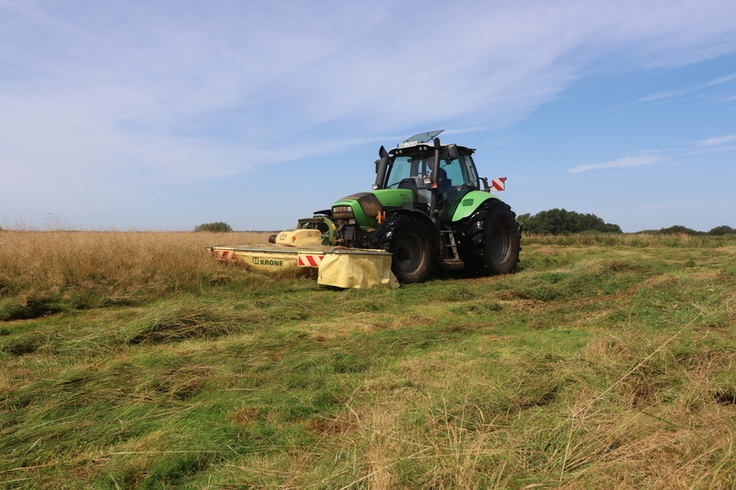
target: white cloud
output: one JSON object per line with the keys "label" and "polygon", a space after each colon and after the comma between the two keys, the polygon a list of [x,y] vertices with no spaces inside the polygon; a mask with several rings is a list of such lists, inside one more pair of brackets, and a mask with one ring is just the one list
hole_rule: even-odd
{"label": "white cloud", "polygon": [[669,91],[651,95],[640,99],[639,98],[638,102],[646,102],[663,99],[680,95],[687,93],[693,90],[688,90],[682,89],[684,90],[677,90]]}
{"label": "white cloud", "polygon": [[736,80],[736,72],[735,74],[731,74],[724,77],[719,78],[706,83],[706,84],[703,85],[709,87]]}
{"label": "white cloud", "polygon": [[[19,28],[4,30],[2,57],[23,71],[42,75],[47,83],[73,89],[91,97],[109,87],[137,94],[138,100],[112,101],[103,109],[113,117],[164,133],[182,125],[213,132],[212,115],[236,115],[242,142],[250,145],[347,119],[353,123],[351,138],[372,127],[403,128],[428,120],[466,118],[479,125],[498,118],[516,120],[558,95],[588,62],[627,47],[627,56],[665,57],[672,63],[692,57],[694,51],[733,28],[722,13],[723,2],[619,2],[615,4],[534,1],[491,6],[480,2],[439,3],[420,8],[412,3],[328,3],[321,7],[297,2],[267,2],[229,3],[217,8],[207,3],[172,4],[165,2],[144,6],[126,2],[67,3],[64,9],[19,7],[25,3],[4,3]],[[13,88],[31,99],[35,90],[23,90],[27,80],[20,76]],[[692,42],[693,29],[705,23],[709,28]],[[429,29],[439,18],[447,29]]]}
{"label": "white cloud", "polygon": [[676,90],[655,94],[642,98],[637,102],[645,102],[667,98],[701,90],[715,86],[735,80],[736,80],[736,74],[730,74],[730,75],[713,80],[685,89]]}
{"label": "white cloud", "polygon": [[727,142],[736,141],[736,135],[729,135],[731,136],[717,137],[711,138],[698,142],[699,146],[707,147],[716,146],[720,145]]}
{"label": "white cloud", "polygon": [[601,163],[582,165],[568,169],[568,173],[578,173],[590,170],[597,170],[609,168],[627,168],[644,166],[653,164],[662,160],[662,157],[650,156],[639,156],[635,157],[629,157]]}

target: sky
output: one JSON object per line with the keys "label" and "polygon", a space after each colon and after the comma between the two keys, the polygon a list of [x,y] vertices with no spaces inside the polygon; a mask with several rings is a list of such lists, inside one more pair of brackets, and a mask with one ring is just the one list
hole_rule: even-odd
{"label": "sky", "polygon": [[0,228],[53,228],[187,231],[202,223],[224,221],[237,230],[284,230],[345,196],[371,188],[379,146],[393,147],[415,133],[443,129],[440,140],[477,149],[474,156],[481,177],[507,177],[506,190],[498,195],[520,215],[558,208],[593,214],[630,232],[681,225],[703,232],[724,224],[736,228],[736,4],[731,0],[424,0],[319,1],[309,0],[95,0],[0,0]]}

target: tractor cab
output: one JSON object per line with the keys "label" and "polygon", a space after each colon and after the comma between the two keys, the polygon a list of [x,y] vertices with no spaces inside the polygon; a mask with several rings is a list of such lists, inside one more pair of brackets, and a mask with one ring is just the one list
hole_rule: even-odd
{"label": "tractor cab", "polygon": [[462,197],[470,191],[480,189],[480,182],[472,156],[474,149],[456,145],[445,145],[429,143],[426,138],[432,139],[442,131],[435,131],[416,135],[387,152],[387,159],[384,166],[382,158],[377,164],[377,177],[373,189],[407,189],[414,193],[414,202],[428,214],[436,214],[440,221],[448,221]]}

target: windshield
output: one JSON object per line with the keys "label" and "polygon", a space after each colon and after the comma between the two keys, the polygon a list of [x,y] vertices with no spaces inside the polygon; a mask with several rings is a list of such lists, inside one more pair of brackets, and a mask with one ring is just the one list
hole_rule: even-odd
{"label": "windshield", "polygon": [[417,186],[424,186],[423,180],[425,176],[429,176],[434,159],[434,157],[425,158],[410,156],[399,156],[394,159],[393,163],[388,170],[386,180],[386,188],[397,188],[401,183],[407,179],[415,180]]}
{"label": "windshield", "polygon": [[[426,153],[412,156],[398,155],[388,169],[384,188],[404,188],[409,186],[420,189],[425,187],[424,178],[431,177],[431,169],[435,158]],[[460,186],[464,185],[472,187],[479,188],[479,181],[471,155],[466,155],[452,160],[442,158],[440,162],[440,181],[440,186]]]}

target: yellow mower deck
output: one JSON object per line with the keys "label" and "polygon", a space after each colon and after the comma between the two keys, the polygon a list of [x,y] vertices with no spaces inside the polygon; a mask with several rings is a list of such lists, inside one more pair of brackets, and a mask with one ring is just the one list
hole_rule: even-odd
{"label": "yellow mower deck", "polygon": [[323,285],[344,288],[358,288],[381,287],[394,289],[400,286],[391,269],[392,255],[382,250],[344,248],[340,247],[322,247],[320,243],[309,244],[310,249],[295,249],[291,247],[274,244],[264,248],[253,246],[213,246],[208,248],[218,261],[242,265],[248,268],[269,273],[280,273],[301,268],[318,268],[318,283]]}

